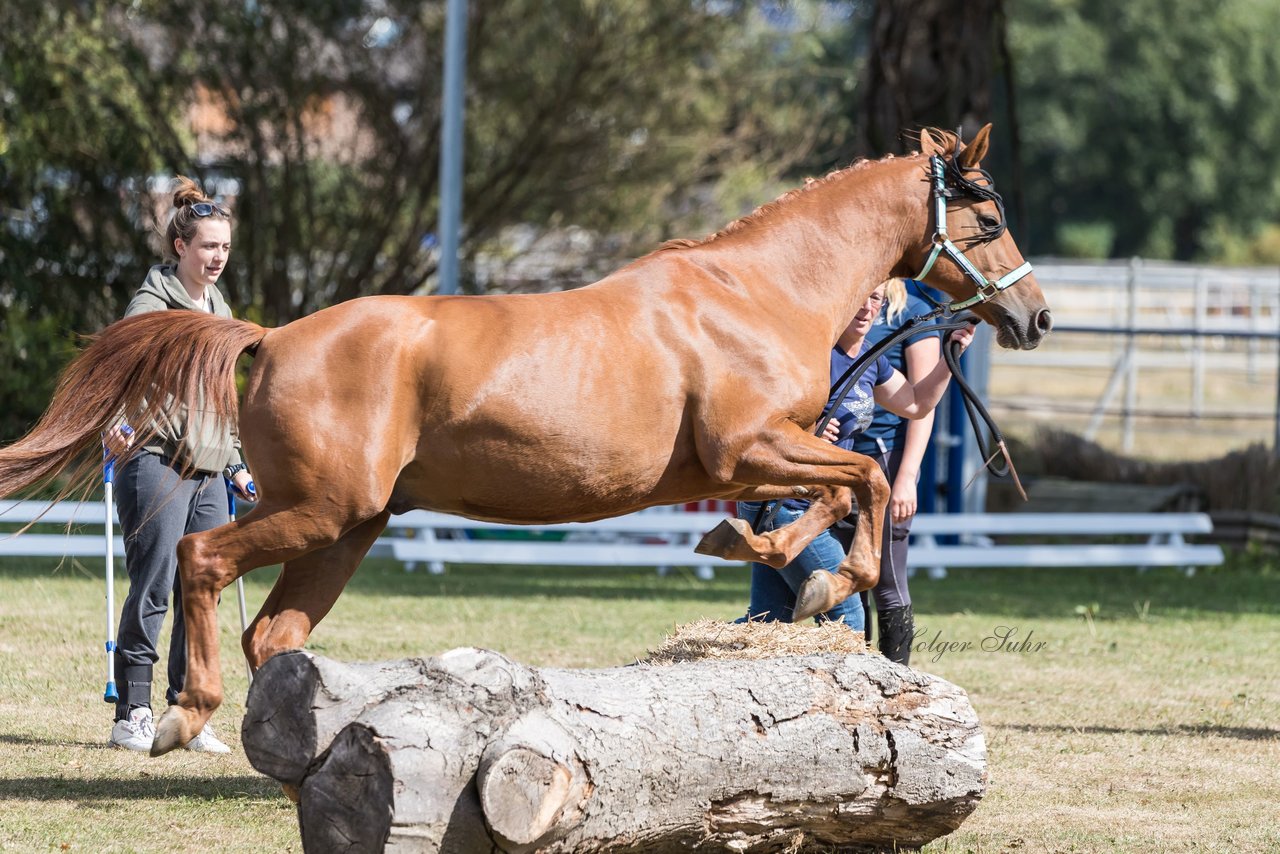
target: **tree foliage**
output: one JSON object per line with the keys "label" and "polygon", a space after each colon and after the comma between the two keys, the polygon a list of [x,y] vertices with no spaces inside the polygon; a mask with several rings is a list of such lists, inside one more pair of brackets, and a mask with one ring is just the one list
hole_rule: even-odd
{"label": "tree foliage", "polygon": [[1266,0],[1224,0],[1211,8],[1189,0],[1139,0],[1118,4],[1094,0],[1036,0],[1010,5],[1010,43],[1016,57],[1026,172],[1029,206],[1037,220],[1031,250],[1122,257],[1132,255],[1200,260],[1214,251],[1215,235],[1249,234],[1276,220],[1280,207],[1280,174],[1275,171],[1275,141],[1280,135],[1280,59],[1272,37],[1280,26],[1280,6]]}
{"label": "tree foliage", "polygon": [[[190,174],[232,201],[237,221],[233,253],[222,283],[238,311],[263,322],[280,323],[355,296],[429,291],[434,270],[444,4],[405,0],[272,0],[187,7],[155,0],[49,5],[39,0],[17,0],[0,10],[0,187],[5,220],[0,232],[0,334],[26,328],[27,347],[6,349],[0,374],[44,371],[75,331],[92,331],[114,319],[160,250],[154,233],[167,214],[167,178]],[[751,4],[690,4],[684,0],[513,0],[469,4],[464,255],[470,257],[514,223],[549,228],[575,222],[596,231],[632,232],[656,240],[669,235],[659,222],[695,222],[682,198],[740,174],[744,164],[767,164],[755,180],[767,184],[820,136],[807,109],[823,96],[799,75],[781,82],[770,74],[794,66],[786,54],[793,42],[760,25],[761,11]],[[13,408],[15,422],[30,424],[54,378],[45,374]]]}
{"label": "tree foliage", "polygon": [[[920,126],[997,124],[992,169],[1016,212],[1019,241],[1030,253],[1270,260],[1279,257],[1280,183],[1271,152],[1280,128],[1280,55],[1272,48],[1280,7],[1268,0],[1225,0],[1211,8],[1185,0],[1023,0],[1017,3],[880,0],[625,0],[474,0],[469,4],[463,282],[478,256],[521,252],[509,235],[513,225],[539,234],[573,225],[591,233],[621,235],[610,246],[619,255],[719,227],[807,175],[904,147],[902,132]],[[6,404],[0,435],[16,436],[39,414],[76,333],[97,330],[116,317],[159,251],[155,230],[167,214],[166,181],[177,172],[192,175],[233,202],[237,220],[234,251],[223,283],[239,313],[277,324],[356,295],[429,292],[434,278],[444,4],[438,0],[267,0],[186,6],[154,0],[12,0],[0,6],[0,384]]]}

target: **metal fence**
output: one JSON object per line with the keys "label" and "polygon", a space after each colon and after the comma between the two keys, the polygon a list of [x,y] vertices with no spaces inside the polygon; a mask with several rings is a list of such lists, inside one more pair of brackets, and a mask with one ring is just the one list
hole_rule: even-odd
{"label": "metal fence", "polygon": [[[1081,432],[1092,440],[1109,421],[1120,428],[1119,451],[1134,451],[1136,426],[1141,419],[1177,422],[1191,435],[1199,424],[1211,431],[1231,422],[1252,422],[1251,436],[1280,441],[1280,369],[1280,268],[1222,268],[1167,262],[1131,261],[1079,263],[1054,259],[1035,260],[1037,278],[1055,313],[1055,333],[1042,349],[1031,353],[991,352],[992,372],[1003,377],[1050,367],[1059,378],[1069,378],[1072,371],[1106,371],[1106,380],[1090,399],[1080,382],[1041,383],[1037,394],[1001,402],[1008,410],[1088,417]],[[1162,378],[1166,387],[1159,390],[1156,379]]]}

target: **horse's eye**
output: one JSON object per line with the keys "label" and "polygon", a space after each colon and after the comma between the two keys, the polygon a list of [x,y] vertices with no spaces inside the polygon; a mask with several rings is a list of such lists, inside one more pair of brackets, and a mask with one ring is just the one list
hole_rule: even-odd
{"label": "horse's eye", "polygon": [[993,217],[983,214],[978,216],[977,220],[980,227],[985,230],[989,230],[997,228],[999,224],[998,220]]}

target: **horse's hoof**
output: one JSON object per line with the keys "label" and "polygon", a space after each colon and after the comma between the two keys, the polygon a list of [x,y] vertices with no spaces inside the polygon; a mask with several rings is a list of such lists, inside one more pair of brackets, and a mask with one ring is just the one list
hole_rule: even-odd
{"label": "horse's hoof", "polygon": [[195,735],[186,733],[187,728],[184,710],[179,706],[170,706],[161,716],[155,725],[155,735],[150,753],[152,757],[158,757],[187,744]]}
{"label": "horse's hoof", "polygon": [[[773,548],[769,542],[753,532],[750,524],[743,519],[731,518],[723,521],[705,535],[695,549],[697,553],[715,556],[728,560],[761,563],[776,569],[786,566],[789,561],[788,556]],[[768,552],[760,552],[760,544],[770,548]]]}
{"label": "horse's hoof", "polygon": [[797,623],[825,612],[831,608],[836,603],[828,603],[833,596],[831,579],[833,575],[825,571],[815,571],[802,584],[798,592],[792,620]]}
{"label": "horse's hoof", "polygon": [[751,528],[744,519],[730,518],[722,521],[704,536],[695,548],[696,553],[718,557],[729,560],[755,560],[754,553],[748,543],[748,537],[752,536]]}

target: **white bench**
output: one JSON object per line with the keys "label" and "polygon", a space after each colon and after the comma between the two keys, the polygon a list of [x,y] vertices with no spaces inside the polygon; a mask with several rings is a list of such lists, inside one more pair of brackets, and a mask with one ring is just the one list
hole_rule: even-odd
{"label": "white bench", "polygon": [[[63,501],[50,506],[46,501],[0,501],[0,525],[14,530],[39,518],[39,524],[58,524],[65,527],[68,522],[74,523],[71,533],[24,533],[15,537],[12,531],[0,531],[0,556],[57,557],[105,557],[105,504],[100,501],[82,502]],[[122,537],[117,533],[115,540],[115,555],[124,555]],[[120,530],[117,516],[112,508],[114,531]],[[94,533],[83,533],[86,527]]]}
{"label": "white bench", "polygon": [[[1044,513],[1007,514],[919,515],[913,523],[913,544],[907,555],[910,568],[928,568],[932,577],[943,577],[947,568],[982,567],[1183,567],[1221,564],[1225,555],[1218,544],[1187,544],[1186,535],[1212,533],[1211,518],[1199,513],[1070,514]],[[418,511],[392,519],[391,526],[409,524],[413,538],[382,541],[386,555],[408,563],[427,562],[433,572],[442,572],[444,563],[587,565],[703,565],[699,573],[710,577],[708,559],[692,552],[699,537],[725,517],[715,513],[645,513],[594,522],[534,526],[530,528],[464,520],[441,514]],[[442,539],[436,534],[444,530],[509,530],[568,531],[566,542]],[[1088,539],[1142,537],[1141,543],[996,543],[992,536]],[[592,535],[629,538],[644,533],[684,540],[684,545],[659,545],[634,542],[596,542]],[[960,537],[959,545],[939,545],[942,536]]]}
{"label": "white bench", "polygon": [[[1183,567],[1190,575],[1196,566],[1222,564],[1225,555],[1217,544],[1188,544],[1185,535],[1212,533],[1214,527],[1208,515],[1200,513],[1010,513],[1004,514],[920,515],[913,521],[908,567],[928,569],[931,577],[944,577],[946,568],[981,567],[1136,567],[1142,569],[1159,566]],[[1066,537],[1093,539],[1134,535],[1146,539],[1141,543],[995,543],[993,536],[1048,538]],[[939,545],[939,536],[959,536],[959,545]]]}
{"label": "white bench", "polygon": [[[911,568],[927,568],[937,578],[949,567],[1184,567],[1221,564],[1224,555],[1219,545],[1186,543],[1185,535],[1212,533],[1212,523],[1207,515],[1195,513],[1013,513],[1007,514],[919,515],[913,523],[913,542],[908,558]],[[386,534],[375,543],[370,556],[394,558],[412,568],[422,562],[434,573],[443,572],[445,563],[536,565],[694,567],[700,578],[711,578],[714,566],[736,565],[694,553],[697,540],[725,517],[722,513],[650,511],[593,522],[518,526],[476,521],[428,511],[414,511],[391,518]],[[43,515],[41,522],[64,524],[70,521],[95,533],[26,533],[16,537],[0,533],[0,556],[102,556],[105,508],[102,502],[62,502]],[[0,502],[0,525],[15,527],[34,519],[46,505],[42,502]],[[1143,543],[996,543],[995,536],[1086,539],[1126,536],[1144,537]],[[564,532],[564,539],[476,539],[463,531]],[[940,545],[941,536],[958,536],[960,545]],[[123,545],[117,535],[116,552],[123,555]]]}
{"label": "white bench", "polygon": [[[397,559],[411,569],[424,562],[432,573],[443,573],[445,563],[601,566],[651,566],[663,571],[676,566],[693,566],[698,577],[708,581],[714,577],[713,565],[736,565],[694,553],[694,547],[702,535],[725,518],[720,513],[647,511],[597,522],[518,526],[476,521],[434,512],[417,510],[390,518],[386,534],[376,542],[369,556]],[[100,502],[60,502],[38,519],[41,525],[75,523],[71,533],[24,533],[18,536],[0,531],[0,556],[64,557],[104,556],[105,504]],[[48,505],[38,501],[0,501],[0,525],[14,529],[35,520]],[[471,539],[463,531],[564,532],[564,539]],[[123,539],[116,534],[116,555],[124,555]],[[113,507],[113,525],[120,529]]]}
{"label": "white bench", "polygon": [[[392,517],[387,531],[404,531],[406,537],[384,536],[375,545],[371,555],[393,557],[411,570],[419,563],[425,563],[434,575],[443,572],[445,563],[586,566],[653,566],[664,574],[672,566],[692,566],[700,579],[709,580],[714,577],[713,565],[742,565],[697,554],[693,549],[702,536],[726,518],[722,513],[671,511],[661,508],[608,519],[582,523],[562,523],[519,526],[470,520],[439,513],[418,510]],[[486,532],[563,533],[563,539],[488,539],[468,537],[469,532]]]}

